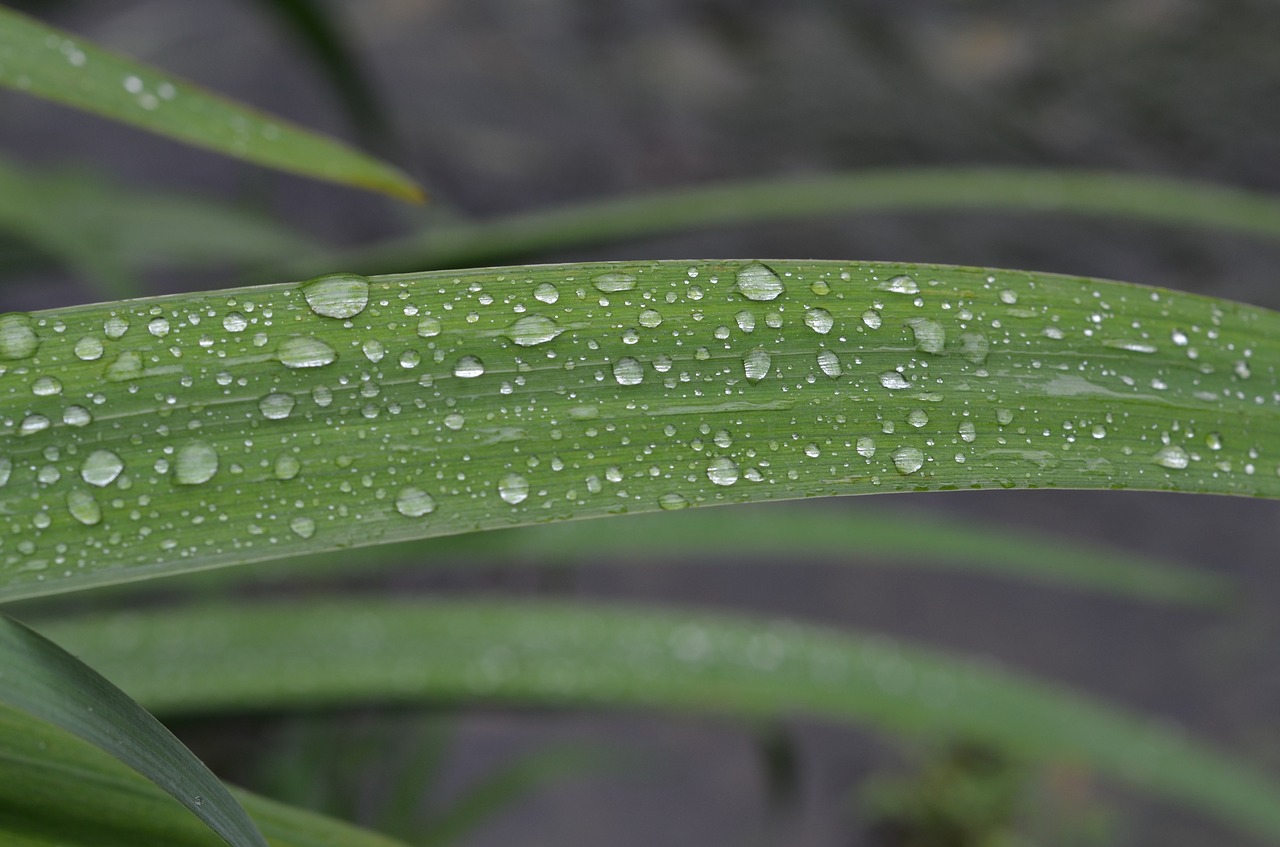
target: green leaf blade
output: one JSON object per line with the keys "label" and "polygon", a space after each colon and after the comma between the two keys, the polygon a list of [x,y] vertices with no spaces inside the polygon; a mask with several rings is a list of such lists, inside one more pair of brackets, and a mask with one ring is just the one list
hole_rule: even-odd
{"label": "green leaf blade", "polygon": [[1263,309],[1169,291],[1045,274],[881,263],[700,261],[522,267],[364,278],[339,275],[303,286],[269,286],[0,317],[0,352],[9,356],[1,380],[0,458],[7,462],[0,517],[8,530],[0,547],[0,597],[12,598],[267,558],[552,520],[823,495],[1003,487],[1125,488],[1278,497],[1280,468],[1280,315]]}
{"label": "green leaf blade", "polygon": [[1280,837],[1280,781],[1167,727],[1048,684],[877,636],[865,637],[791,624],[768,624],[730,616],[493,602],[309,601],[306,607],[278,603],[236,608],[198,607],[160,613],[134,613],[48,624],[45,631],[72,649],[81,650],[142,701],[159,711],[187,714],[375,701],[398,703],[491,702],[568,707],[650,708],[752,717],[804,714],[871,725],[895,733],[955,736],[984,740],[1024,756],[1073,761],[1189,804],[1257,834]]}
{"label": "green leaf blade", "polygon": [[187,143],[275,169],[378,191],[408,200],[422,200],[421,191],[408,176],[345,145],[199,88],[164,72],[98,48],[86,40],[55,29],[11,10],[0,8],[0,84]]}
{"label": "green leaf blade", "polygon": [[162,725],[106,679],[46,639],[8,617],[0,616],[0,704],[50,723],[110,754],[164,790],[233,847],[266,847],[265,841],[248,815],[206,767]]}

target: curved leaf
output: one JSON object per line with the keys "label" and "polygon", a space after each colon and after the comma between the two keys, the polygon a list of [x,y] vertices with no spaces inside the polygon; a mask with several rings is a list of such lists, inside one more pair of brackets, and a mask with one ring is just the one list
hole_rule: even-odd
{"label": "curved leaf", "polygon": [[11,598],[308,552],[570,518],[820,495],[1004,487],[1132,488],[1280,497],[1280,314],[1224,301],[1103,281],[1021,272],[873,263],[700,261],[483,269],[373,279],[339,275],[306,283],[0,316],[1,399],[0,596]]}
{"label": "curved leaf", "polygon": [[0,7],[0,84],[226,155],[284,171],[378,191],[406,199],[421,200],[421,192],[408,176],[343,144],[206,91],[162,71],[103,50],[80,37],[57,30],[11,10]]}
{"label": "curved leaf", "polygon": [[108,681],[56,645],[8,617],[0,616],[0,704],[41,719],[103,750],[160,787],[198,817],[211,830],[234,847],[265,847],[265,842],[252,821],[211,772],[159,722]]}
{"label": "curved leaf", "polygon": [[1188,804],[1259,834],[1280,838],[1280,781],[1155,722],[1125,713],[1053,686],[880,637],[845,635],[807,626],[761,623],[727,616],[589,609],[561,604],[441,603],[381,601],[309,602],[303,605],[273,604],[232,609],[199,608],[74,620],[45,626],[50,636],[85,655],[142,701],[159,711],[189,713],[378,701],[414,703],[456,700],[620,708],[650,707],[756,717],[801,713],[874,725],[893,732],[957,735],[997,744],[1022,755],[1076,761]]}

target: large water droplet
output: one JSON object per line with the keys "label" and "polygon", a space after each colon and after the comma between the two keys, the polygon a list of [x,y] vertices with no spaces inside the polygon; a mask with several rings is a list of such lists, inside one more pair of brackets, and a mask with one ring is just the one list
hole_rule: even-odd
{"label": "large water droplet", "polygon": [[505,476],[499,483],[499,493],[502,500],[511,505],[516,505],[524,501],[528,497],[529,487],[527,480],[521,475],[513,473]]}
{"label": "large water droplet", "polygon": [[748,299],[755,301],[770,301],[775,299],[783,292],[784,287],[781,279],[772,269],[760,262],[754,262],[739,270],[737,277],[737,287],[739,292]]}
{"label": "large water droplet", "polygon": [[660,496],[658,502],[660,509],[665,510],[679,510],[689,507],[690,503],[684,496],[678,493],[667,493]]}
{"label": "large water droplet", "polygon": [[481,376],[485,373],[485,367],[482,361],[477,357],[470,355],[464,355],[458,359],[452,371],[456,377],[469,379]]}
{"label": "large water droplet", "polygon": [[663,316],[656,310],[647,308],[641,311],[638,319],[641,326],[650,329],[657,328],[663,321]]}
{"label": "large water droplet", "polygon": [[274,420],[285,419],[289,416],[295,404],[295,400],[291,395],[279,393],[273,393],[265,396],[259,401],[259,409],[266,418]]}
{"label": "large water droplet", "polygon": [[233,311],[227,314],[223,320],[223,326],[226,331],[236,333],[243,331],[248,327],[248,320],[242,313]]}
{"label": "large water droplet", "polygon": [[276,458],[273,464],[273,475],[280,480],[289,480],[295,478],[300,471],[301,465],[300,460],[294,456],[286,453],[281,455]]}
{"label": "large water droplet", "polygon": [[518,346],[527,347],[533,346],[551,341],[563,332],[553,319],[542,315],[530,314],[517,319],[507,330],[508,337]]}
{"label": "large water droplet", "polygon": [[419,488],[410,486],[401,489],[396,498],[395,508],[403,516],[413,518],[421,517],[432,513],[435,509],[435,500],[430,494]]}
{"label": "large water droplet", "polygon": [[104,348],[101,340],[95,336],[84,336],[75,343],[74,352],[77,357],[84,361],[93,361],[99,359],[103,354]]}
{"label": "large water droplet", "polygon": [[744,357],[744,368],[746,379],[752,383],[757,383],[767,377],[772,365],[770,353],[762,349],[757,349],[752,351]]}
{"label": "large water droplet", "polygon": [[122,337],[128,330],[130,326],[130,322],[126,317],[118,315],[112,315],[105,320],[103,324],[103,330],[107,337],[114,340]]}
{"label": "large water droplet", "polygon": [[883,320],[880,312],[873,309],[869,309],[864,311],[861,317],[863,322],[868,328],[877,329],[881,327]]}
{"label": "large water droplet", "polygon": [[817,360],[820,368],[825,375],[833,379],[842,375],[843,371],[838,355],[834,351],[828,350],[821,350],[818,355]]}
{"label": "large water droplet", "polygon": [[1189,455],[1182,447],[1175,445],[1165,445],[1153,455],[1152,459],[1156,464],[1169,469],[1181,470],[1188,467],[1190,459]]}
{"label": "large water droplet", "polygon": [[899,472],[905,475],[909,475],[915,473],[923,466],[924,460],[923,454],[917,447],[905,446],[894,451],[893,456],[894,465]]}
{"label": "large water droplet", "polygon": [[80,427],[86,426],[92,422],[92,416],[88,409],[79,405],[72,405],[65,408],[63,414],[63,421],[65,425]]}
{"label": "large water droplet", "polygon": [[105,449],[98,449],[89,454],[81,465],[80,474],[86,483],[98,487],[105,487],[117,479],[124,469],[124,463],[116,453]]}
{"label": "large water droplet", "polygon": [[219,458],[215,448],[203,442],[192,442],[179,449],[173,462],[173,474],[174,482],[181,485],[197,485],[209,481],[218,470]]}
{"label": "large water droplet", "polygon": [[50,427],[51,423],[48,417],[38,413],[27,415],[21,422],[18,429],[18,434],[22,436],[32,435],[47,429]]}
{"label": "large water droplet", "polygon": [[56,377],[48,376],[44,376],[39,378],[32,383],[31,389],[34,394],[38,396],[53,396],[61,393],[62,389],[62,384]]}
{"label": "large water droplet", "polygon": [[806,311],[804,319],[807,326],[819,334],[825,334],[829,333],[833,326],[833,318],[827,310],[820,308],[811,308]]}
{"label": "large water droplet", "polygon": [[879,381],[886,389],[895,390],[905,389],[910,387],[910,383],[902,374],[897,371],[887,371],[879,374]]}
{"label": "large water droplet", "polygon": [[39,339],[31,324],[30,316],[19,313],[10,313],[0,317],[0,359],[9,360],[25,359],[33,355],[39,347]]}
{"label": "large water droplet", "polygon": [[922,409],[914,409],[907,414],[907,422],[912,426],[918,428],[922,427],[928,424],[929,420],[928,414]]}
{"label": "large water droplet", "polygon": [[549,282],[543,282],[536,287],[534,291],[535,298],[541,302],[548,304],[553,304],[557,302],[559,297],[559,292],[555,285]]}
{"label": "large water droplet", "polygon": [[919,291],[919,287],[916,281],[910,277],[905,275],[901,275],[892,278],[877,286],[882,290],[903,294],[917,294]]}
{"label": "large water droplet", "polygon": [[295,336],[285,339],[279,346],[277,355],[281,363],[287,367],[296,369],[322,367],[332,363],[338,358],[333,348],[323,341],[316,338],[305,336]]}
{"label": "large water droplet", "polygon": [[78,521],[84,525],[91,526],[98,524],[102,518],[101,507],[91,493],[80,489],[74,489],[67,494],[66,500],[69,513]]}
{"label": "large water droplet", "polygon": [[636,277],[623,273],[605,273],[592,278],[592,283],[599,291],[607,293],[614,293],[633,289],[636,284]]}
{"label": "large water droplet", "polygon": [[958,432],[962,440],[967,443],[971,443],[975,441],[977,436],[975,424],[971,421],[962,421],[958,427]]}
{"label": "large water droplet", "polygon": [[438,336],[442,329],[441,321],[437,318],[431,316],[427,316],[422,318],[417,327],[417,334],[423,338],[428,338]]}
{"label": "large water droplet", "polygon": [[622,357],[615,362],[612,369],[615,380],[621,385],[630,386],[640,384],[644,378],[643,365],[633,357]]}
{"label": "large water droplet", "polygon": [[304,284],[302,290],[305,298],[312,311],[321,316],[340,319],[348,319],[357,315],[367,307],[369,295],[369,283],[366,278],[355,274],[341,273],[318,277]]}
{"label": "large water droplet", "polygon": [[739,479],[739,467],[733,460],[727,457],[718,457],[709,463],[706,473],[712,483],[722,486],[731,486]]}
{"label": "large water droplet", "polygon": [[943,352],[945,344],[945,330],[941,323],[929,318],[916,318],[906,321],[913,334],[916,346],[921,350],[928,353],[938,354]]}
{"label": "large water droplet", "polygon": [[316,526],[314,520],[305,516],[296,516],[290,520],[290,529],[299,537],[303,539],[310,539],[314,534],[316,530]]}

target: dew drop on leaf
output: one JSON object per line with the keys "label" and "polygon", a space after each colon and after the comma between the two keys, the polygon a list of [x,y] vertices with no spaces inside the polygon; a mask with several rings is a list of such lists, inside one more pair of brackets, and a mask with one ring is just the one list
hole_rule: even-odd
{"label": "dew drop on leaf", "polygon": [[899,472],[905,475],[916,473],[923,465],[924,459],[922,452],[917,448],[909,446],[904,446],[894,451],[893,456],[894,465]]}
{"label": "dew drop on leaf", "polygon": [[521,475],[513,473],[505,476],[499,483],[499,493],[502,500],[511,505],[516,505],[524,501],[528,497],[529,487],[527,480]]}
{"label": "dew drop on leaf", "polygon": [[943,352],[945,344],[945,331],[941,323],[933,319],[927,318],[916,318],[907,320],[907,324],[912,331],[917,348],[927,353],[938,354]]}
{"label": "dew drop on leaf", "polygon": [[316,526],[314,520],[305,516],[296,516],[290,520],[290,529],[299,537],[303,539],[309,539],[315,534]]}
{"label": "dew drop on leaf", "polygon": [[811,308],[806,311],[804,319],[806,325],[818,334],[828,334],[832,328],[834,321],[832,316],[827,310],[820,308]]}
{"label": "dew drop on leaf", "polygon": [[731,486],[739,479],[739,467],[733,460],[727,457],[718,457],[709,463],[706,473],[711,482],[720,486]]}
{"label": "dew drop on leaf", "polygon": [[281,363],[287,367],[295,369],[323,367],[334,362],[337,356],[333,348],[323,341],[309,336],[293,336],[282,341],[278,348],[277,355]]}
{"label": "dew drop on leaf", "polygon": [[417,328],[417,333],[419,337],[426,338],[436,337],[440,334],[442,327],[441,321],[436,317],[428,316],[421,319]]}
{"label": "dew drop on leaf", "polygon": [[738,271],[737,278],[737,290],[748,299],[755,301],[771,301],[777,298],[783,292],[784,288],[782,281],[772,269],[760,262],[752,262]]}
{"label": "dew drop on leaf", "polygon": [[435,509],[435,500],[431,495],[420,488],[410,486],[400,490],[395,501],[395,509],[403,516],[412,518],[421,517],[432,513]]}
{"label": "dew drop on leaf", "polygon": [[1152,459],[1156,464],[1169,469],[1180,470],[1187,468],[1189,464],[1190,458],[1186,451],[1181,447],[1176,445],[1165,445],[1153,455]]}
{"label": "dew drop on leaf", "polygon": [[272,471],[276,479],[283,480],[290,480],[296,477],[300,470],[301,466],[299,459],[290,454],[282,454],[274,460]]}
{"label": "dew drop on leaf", "polygon": [[551,341],[563,332],[552,318],[541,315],[532,314],[519,317],[507,330],[507,335],[516,346],[531,347]]}
{"label": "dew drop on leaf", "polygon": [[307,303],[315,314],[326,317],[340,319],[349,319],[361,313],[367,307],[369,295],[369,281],[363,276],[346,273],[321,276],[303,284],[302,290]]}
{"label": "dew drop on leaf", "polygon": [[117,479],[124,469],[124,463],[116,453],[106,449],[98,449],[89,454],[82,463],[80,470],[80,475],[85,482],[96,487],[105,487]]}
{"label": "dew drop on leaf", "polygon": [[191,442],[178,450],[173,463],[173,474],[174,482],[181,485],[196,485],[205,483],[215,475],[219,466],[219,458],[215,448],[203,442]]}
{"label": "dew drop on leaf", "polygon": [[453,369],[453,374],[457,377],[467,379],[481,377],[485,372],[485,367],[482,361],[474,355],[464,355],[458,359]]}
{"label": "dew drop on leaf", "polygon": [[687,508],[690,504],[688,500],[682,494],[672,492],[664,494],[660,496],[658,502],[660,509],[671,511]]}
{"label": "dew drop on leaf", "polygon": [[622,357],[615,362],[612,369],[615,380],[621,385],[632,386],[640,384],[643,380],[643,365],[633,357]]}
{"label": "dew drop on leaf", "polygon": [[819,352],[817,359],[819,367],[825,375],[833,379],[840,377],[843,371],[838,355],[833,350],[823,350]]}
{"label": "dew drop on leaf", "polygon": [[0,317],[0,359],[9,360],[18,360],[31,357],[39,347],[39,339],[31,324],[30,316],[18,313],[10,313]]}
{"label": "dew drop on leaf", "polygon": [[883,387],[892,390],[897,390],[909,388],[910,384],[904,376],[897,371],[887,371],[879,374],[879,380]]}
{"label": "dew drop on leaf", "polygon": [[102,519],[101,507],[91,493],[80,489],[74,489],[67,493],[66,501],[69,513],[78,521],[87,526],[97,525]]}
{"label": "dew drop on leaf", "polygon": [[752,383],[757,383],[766,378],[770,370],[772,363],[770,354],[761,348],[752,351],[744,357],[744,371],[747,380]]}
{"label": "dew drop on leaf", "polygon": [[289,416],[295,404],[295,400],[290,394],[272,393],[263,397],[259,402],[259,408],[264,417],[274,420],[285,419]]}

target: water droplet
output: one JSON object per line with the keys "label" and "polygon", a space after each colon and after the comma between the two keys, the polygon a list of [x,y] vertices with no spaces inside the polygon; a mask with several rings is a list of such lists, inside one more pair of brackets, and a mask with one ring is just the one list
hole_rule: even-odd
{"label": "water droplet", "polygon": [[449,429],[455,431],[459,430],[464,426],[466,421],[463,415],[457,412],[453,412],[446,415],[443,420],[444,425]]}
{"label": "water droplet", "polygon": [[918,428],[925,426],[929,421],[928,414],[922,409],[914,409],[907,414],[907,422],[912,426]]}
{"label": "water droplet", "polygon": [[869,436],[860,436],[856,442],[856,449],[859,455],[865,458],[869,458],[873,457],[876,451],[876,446],[874,440]]}
{"label": "water droplet", "polygon": [[882,290],[902,294],[917,294],[919,291],[919,287],[916,281],[910,277],[905,275],[901,275],[892,278],[877,286]]}
{"label": "water droplet", "polygon": [[999,298],[1004,304],[1013,305],[1018,302],[1018,296],[1016,292],[1010,289],[1004,289],[999,293]]}
{"label": "water droplet", "polygon": [[805,446],[804,451],[806,455],[811,458],[817,458],[821,456],[821,451],[816,443],[810,443]]}
{"label": "water droplet", "polygon": [[935,320],[927,318],[916,318],[906,321],[913,334],[916,346],[922,351],[933,354],[938,354],[943,352],[945,344],[945,331],[941,323]]}
{"label": "water droplet", "polygon": [[1185,346],[1189,344],[1189,339],[1186,333],[1179,329],[1174,329],[1171,333],[1171,338],[1174,344],[1178,346]]}
{"label": "water droplet", "polygon": [[147,328],[149,333],[158,338],[162,338],[168,335],[171,328],[168,320],[162,317],[157,317],[149,322]]}
{"label": "water droplet", "polygon": [[563,332],[552,318],[540,315],[530,314],[517,319],[507,330],[508,337],[518,346],[527,347],[533,346],[551,341]]}
{"label": "water droplet", "polygon": [[123,351],[115,360],[108,364],[105,370],[105,378],[109,381],[124,381],[143,376],[143,363],[140,355],[133,351]]}
{"label": "water droplet", "polygon": [[766,378],[771,368],[771,355],[763,349],[755,349],[744,357],[744,368],[746,379],[753,384],[757,383]]}
{"label": "water droplet", "polygon": [[34,394],[38,396],[53,396],[61,393],[62,389],[61,383],[57,378],[50,376],[44,376],[39,378],[32,383],[31,389]]}
{"label": "water droplet", "polygon": [[838,356],[834,351],[828,350],[823,350],[819,352],[817,359],[819,367],[825,375],[833,379],[842,376],[843,370]]}
{"label": "water droplet", "polygon": [[630,290],[636,286],[636,277],[623,273],[605,273],[592,278],[592,284],[598,290],[605,293],[612,293]]}
{"label": "water droplet", "polygon": [[872,308],[864,311],[861,317],[863,322],[868,328],[877,329],[882,326],[882,317],[880,313]]}
{"label": "water droplet", "polygon": [[40,343],[36,333],[32,327],[30,317],[20,313],[10,313],[0,317],[0,359],[15,360],[28,358],[36,352]]}
{"label": "water droplet", "polygon": [[706,473],[711,482],[720,486],[731,486],[739,479],[739,469],[737,464],[728,457],[719,457],[709,463]]}
{"label": "water droplet", "polygon": [[982,365],[986,360],[989,354],[990,348],[989,342],[985,336],[979,333],[966,332],[958,336],[959,348],[959,353],[962,357],[975,364]]}
{"label": "water droplet", "polygon": [[678,493],[667,493],[660,496],[658,502],[660,509],[670,511],[683,509],[689,507],[690,503],[684,496]]}
{"label": "water droplet", "polygon": [[976,425],[971,421],[962,421],[958,427],[958,432],[962,440],[968,443],[973,443],[976,439]]}
{"label": "water droplet", "polygon": [[361,313],[367,307],[369,295],[369,283],[366,278],[355,274],[341,273],[318,277],[302,285],[302,290],[306,301],[314,313],[326,317],[340,319],[349,319]]}
{"label": "water droplet", "polygon": [[923,454],[917,447],[905,446],[894,451],[893,456],[894,465],[899,472],[905,475],[909,475],[915,473],[923,466],[924,460]]}
{"label": "water droplet", "polygon": [[70,426],[81,427],[86,426],[92,422],[92,416],[88,409],[79,405],[71,405],[66,408],[63,413],[63,423]]}
{"label": "water droplet", "polygon": [[740,269],[737,275],[737,290],[748,299],[755,301],[770,301],[775,299],[783,292],[784,288],[782,281],[772,269],[760,262],[753,262]]}
{"label": "water droplet", "polygon": [[458,359],[452,371],[456,377],[469,379],[478,377],[483,375],[485,371],[484,363],[477,357],[470,355],[464,355]]}
{"label": "water droplet", "polygon": [[740,330],[746,333],[750,333],[754,331],[756,324],[756,320],[754,314],[747,310],[741,310],[735,316],[735,321]]}
{"label": "water droplet", "polygon": [[410,486],[401,489],[396,498],[395,508],[403,516],[413,518],[421,517],[432,513],[435,509],[435,500],[431,495],[419,488]]}
{"label": "water droplet", "polygon": [[879,374],[879,382],[886,388],[892,390],[897,390],[909,388],[910,384],[906,378],[900,373],[896,371],[887,371]]}
{"label": "water droplet", "polygon": [[98,359],[103,355],[104,349],[102,342],[95,336],[85,336],[78,340],[74,347],[74,352],[77,357],[84,361],[93,361]]}
{"label": "water droplet", "polygon": [[277,480],[290,480],[296,477],[300,471],[301,465],[300,461],[294,456],[290,454],[282,454],[275,459],[273,466],[273,474]]}
{"label": "water droplet", "polygon": [[643,365],[637,360],[631,357],[622,357],[615,362],[612,369],[615,380],[621,385],[630,386],[640,384],[643,379]]}
{"label": "water droplet", "polygon": [[296,516],[290,520],[290,529],[298,536],[303,539],[310,539],[314,534],[316,530],[316,526],[314,520],[305,516]]}
{"label": "water droplet", "polygon": [[103,324],[103,330],[105,335],[110,339],[115,340],[121,338],[126,333],[129,328],[130,324],[127,318],[119,315],[112,315],[105,320]]}
{"label": "water droplet", "polygon": [[372,363],[379,363],[385,356],[386,351],[384,346],[378,339],[368,339],[361,346],[362,351],[368,360]]}
{"label": "water droplet", "polygon": [[0,457],[0,488],[4,487],[8,482],[10,478],[12,470],[12,461],[6,457]]}
{"label": "water droplet", "polygon": [[804,319],[806,325],[819,334],[827,334],[831,329],[834,322],[832,316],[827,310],[820,308],[811,308],[806,311]]}
{"label": "water droplet", "polygon": [[295,404],[295,400],[291,395],[279,393],[273,393],[265,396],[259,401],[259,408],[264,417],[274,420],[278,420],[288,418]]}
{"label": "water droplet", "polygon": [[40,414],[30,414],[22,420],[19,426],[19,435],[26,436],[40,432],[48,428],[51,424],[50,420],[45,416]]}
{"label": "water droplet", "polygon": [[243,331],[248,327],[248,320],[244,315],[238,312],[230,312],[223,318],[223,326],[226,331],[236,333]]}
{"label": "water droplet", "polygon": [[285,339],[279,346],[277,356],[283,365],[293,369],[322,367],[333,363],[337,357],[335,351],[326,343],[316,338],[305,336],[296,336]]}
{"label": "water droplet", "polygon": [[511,505],[516,505],[524,501],[528,497],[529,487],[527,480],[521,475],[513,473],[505,476],[499,483],[499,493],[502,500]]}
{"label": "water droplet", "polygon": [[426,338],[434,337],[439,335],[442,329],[441,321],[437,318],[428,316],[421,319],[417,328],[417,333],[419,337]]}
{"label": "water droplet", "polygon": [[1171,469],[1180,470],[1187,468],[1189,464],[1190,458],[1186,451],[1181,447],[1176,445],[1165,445],[1152,456],[1152,460],[1158,465]]}
{"label": "water droplet", "polygon": [[212,446],[202,442],[192,442],[179,449],[173,462],[173,476],[175,484],[186,485],[197,485],[209,481],[218,470],[219,462],[218,454]]}
{"label": "water droplet", "polygon": [[1221,434],[1217,432],[1209,432],[1205,439],[1206,445],[1212,450],[1217,451],[1221,450],[1223,446],[1223,442]]}
{"label": "water droplet", "polygon": [[105,487],[117,479],[124,469],[124,463],[116,453],[105,449],[98,449],[89,454],[81,465],[80,474],[85,483],[98,487]]}
{"label": "water droplet", "polygon": [[657,311],[653,309],[645,309],[640,312],[638,320],[642,327],[651,329],[656,328],[663,322],[663,316]]}
{"label": "water droplet", "polygon": [[68,492],[66,500],[69,513],[78,521],[87,526],[97,525],[102,519],[101,507],[91,493],[80,489],[74,489]]}
{"label": "water droplet", "polygon": [[549,282],[543,282],[536,287],[534,291],[535,298],[541,302],[548,304],[553,304],[557,302],[559,297],[559,292],[555,285]]}
{"label": "water droplet", "polygon": [[1011,424],[1014,418],[1012,410],[1001,408],[996,411],[997,422],[1004,426]]}

